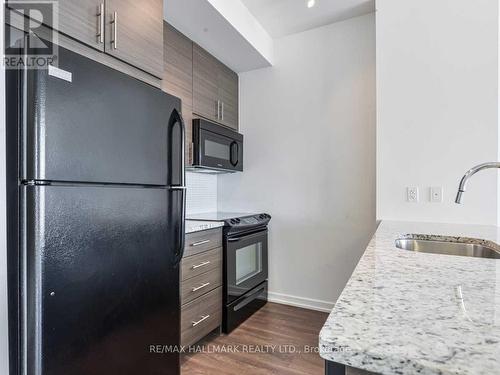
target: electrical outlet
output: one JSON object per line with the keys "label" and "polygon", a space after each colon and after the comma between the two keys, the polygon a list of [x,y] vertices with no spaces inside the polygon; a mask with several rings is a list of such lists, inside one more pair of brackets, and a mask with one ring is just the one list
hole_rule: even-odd
{"label": "electrical outlet", "polygon": [[413,203],[417,203],[419,200],[419,191],[418,187],[407,187],[407,201]]}
{"label": "electrical outlet", "polygon": [[435,203],[442,203],[443,201],[443,188],[441,187],[431,187],[430,190],[430,202]]}

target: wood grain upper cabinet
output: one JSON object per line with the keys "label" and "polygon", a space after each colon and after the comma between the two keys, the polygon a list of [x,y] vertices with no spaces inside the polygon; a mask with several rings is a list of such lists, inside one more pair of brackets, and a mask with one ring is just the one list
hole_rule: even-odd
{"label": "wood grain upper cabinet", "polygon": [[161,78],[163,74],[163,0],[106,0],[106,21],[105,44],[105,52],[143,70],[157,77]]}
{"label": "wood grain upper cabinet", "polygon": [[169,24],[164,21],[164,34],[163,38],[164,50],[164,70],[162,82],[162,89],[166,92],[180,98],[182,103],[182,114],[184,119],[186,130],[186,156],[185,160],[187,165],[192,165],[192,127],[193,97],[192,93],[193,85],[193,44],[191,40],[186,37]]}
{"label": "wood grain upper cabinet", "polygon": [[234,129],[238,129],[238,75],[227,67],[198,45],[194,44],[193,49],[193,112],[198,115]]}
{"label": "wood grain upper cabinet", "polygon": [[104,0],[100,1],[90,0],[65,0],[58,2],[59,13],[58,22],[58,27],[60,32],[102,51],[104,50],[104,19],[104,11],[105,7]]}
{"label": "wood grain upper cabinet", "polygon": [[193,44],[193,112],[210,120],[219,121],[220,113],[219,87],[218,87],[220,63],[213,56],[196,44]]}
{"label": "wood grain upper cabinet", "polygon": [[220,117],[220,121],[222,124],[237,130],[238,128],[238,92],[239,82],[237,74],[222,64],[219,70],[219,95],[221,103]]}
{"label": "wood grain upper cabinet", "polygon": [[[85,44],[102,51],[104,50],[104,38],[101,39],[101,29],[104,25],[104,14],[100,14],[104,9],[104,0],[62,0],[57,2],[57,25],[54,25],[52,21],[47,21],[45,18],[43,23],[52,28]],[[9,4],[15,4],[17,0],[9,0]]]}

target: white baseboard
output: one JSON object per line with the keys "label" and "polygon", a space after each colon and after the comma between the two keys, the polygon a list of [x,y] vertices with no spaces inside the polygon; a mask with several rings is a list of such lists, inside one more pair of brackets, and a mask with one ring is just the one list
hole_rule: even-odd
{"label": "white baseboard", "polygon": [[334,306],[336,302],[331,302],[301,297],[278,293],[268,291],[268,300],[271,302],[303,308],[313,310],[330,313]]}

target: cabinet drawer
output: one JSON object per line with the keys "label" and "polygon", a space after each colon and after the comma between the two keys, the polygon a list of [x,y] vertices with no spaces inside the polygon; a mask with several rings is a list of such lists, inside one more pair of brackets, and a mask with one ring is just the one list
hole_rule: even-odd
{"label": "cabinet drawer", "polygon": [[218,267],[210,271],[181,282],[181,306],[193,300],[222,285],[222,268]]}
{"label": "cabinet drawer", "polygon": [[182,307],[181,314],[181,345],[186,346],[194,344],[213,330],[222,324],[222,287],[220,287]]}
{"label": "cabinet drawer", "polygon": [[184,257],[188,257],[194,255],[216,248],[222,247],[222,231],[219,227],[215,229],[198,232],[190,233],[186,235]]}
{"label": "cabinet drawer", "polygon": [[211,250],[192,256],[183,258],[181,265],[181,280],[186,280],[191,278],[202,274],[217,268],[222,269],[222,248],[216,248],[218,249]]}

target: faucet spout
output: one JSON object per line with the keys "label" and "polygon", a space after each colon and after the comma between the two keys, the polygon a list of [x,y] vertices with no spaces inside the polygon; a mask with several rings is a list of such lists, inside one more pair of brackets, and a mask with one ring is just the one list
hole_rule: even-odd
{"label": "faucet spout", "polygon": [[486,169],[490,169],[495,168],[500,169],[500,162],[489,162],[487,163],[480,164],[468,170],[462,178],[460,182],[456,198],[455,203],[460,204],[462,203],[463,193],[466,192],[468,182],[470,178],[478,172]]}
{"label": "faucet spout", "polygon": [[455,203],[460,204],[462,203],[463,191],[460,191],[460,189],[457,193],[455,201]]}

